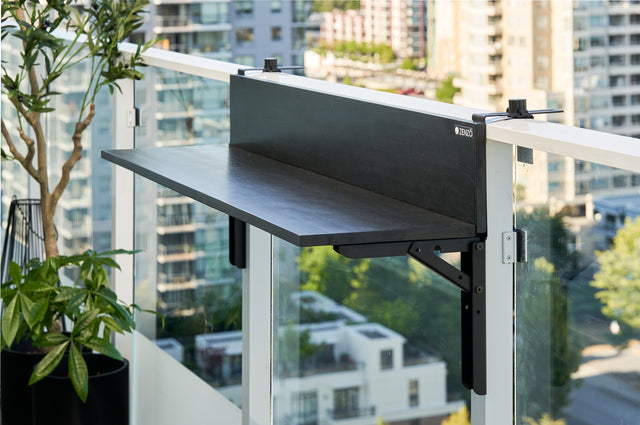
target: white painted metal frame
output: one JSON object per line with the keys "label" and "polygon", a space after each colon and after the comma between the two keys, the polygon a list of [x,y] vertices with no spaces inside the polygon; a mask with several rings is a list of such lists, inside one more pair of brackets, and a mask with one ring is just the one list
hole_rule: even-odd
{"label": "white painted metal frame", "polygon": [[272,349],[272,236],[268,233],[253,226],[247,226],[247,265],[243,272],[242,321],[243,325],[242,340],[242,425],[271,425],[271,393],[272,371],[271,367]]}
{"label": "white painted metal frame", "polygon": [[487,394],[480,397],[472,391],[471,406],[471,425],[510,425],[513,420],[513,310],[514,278],[513,264],[503,264],[502,259],[502,233],[513,231],[513,145],[487,140],[487,209],[486,272],[486,304]]}
{"label": "white painted metal frame", "polygon": [[[498,120],[487,124],[487,193],[488,215],[487,264],[487,396],[472,395],[472,425],[509,425],[513,423],[513,299],[514,283],[513,266],[502,262],[502,233],[513,230],[513,146],[517,145],[640,172],[640,144],[631,138],[533,120]],[[271,317],[272,301],[272,240],[269,234],[249,226],[247,238],[248,248],[248,266],[243,276],[243,400],[242,425],[267,425],[271,423],[272,341]],[[256,74],[255,78],[269,79],[285,85],[309,89],[364,101],[401,107],[406,109],[467,119],[478,110],[421,99],[400,96],[281,73]],[[151,49],[143,55],[147,64],[225,82],[243,66],[155,49]],[[115,240],[118,246],[128,246],[132,242],[133,214],[132,176],[127,175],[125,171],[118,171],[115,177]],[[120,297],[131,298],[132,278],[123,283],[120,276],[117,287]],[[129,131],[122,129],[127,136],[117,135],[115,147],[129,147]],[[136,48],[124,43],[122,49],[127,55]],[[125,97],[117,102],[116,108],[127,108]],[[133,270],[123,258],[126,270]]]}

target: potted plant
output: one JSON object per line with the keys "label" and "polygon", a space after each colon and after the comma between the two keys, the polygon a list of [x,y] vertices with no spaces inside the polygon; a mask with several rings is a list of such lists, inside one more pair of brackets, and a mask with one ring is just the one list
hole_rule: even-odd
{"label": "potted plant", "polygon": [[[19,369],[9,356],[8,367],[3,367],[3,381],[17,374],[17,381],[7,385],[25,388],[24,374],[28,376],[28,385],[34,384],[33,399],[29,399],[30,391],[19,391],[15,388],[2,388],[14,395],[13,400],[4,397],[3,415],[10,421],[23,420],[31,406],[19,410],[13,407],[23,401],[28,404],[33,403],[33,423],[51,423],[50,408],[57,405],[61,412],[55,415],[55,420],[65,424],[86,423],[73,421],[83,415],[96,416],[90,423],[126,423],[128,416],[128,364],[111,342],[112,333],[132,332],[134,325],[133,314],[137,306],[122,304],[108,285],[108,269],[120,267],[110,256],[130,252],[121,250],[99,253],[90,250],[80,255],[51,257],[41,262],[35,259],[28,263],[26,272],[15,262],[10,265],[10,280],[2,284],[2,299],[6,309],[0,322],[2,347],[11,348],[15,341],[31,347],[29,357],[34,366],[26,371]],[[78,276],[76,281],[69,285],[60,284],[59,271],[66,267],[74,268]],[[69,325],[69,332],[61,333],[58,324],[63,322]],[[115,381],[119,387],[104,387],[102,381]],[[110,402],[119,396],[125,405],[114,405]],[[96,406],[109,405],[105,411],[96,413]],[[99,357],[88,355],[91,350],[103,355]],[[96,395],[90,393],[90,388],[101,393]],[[7,407],[16,414],[4,411]],[[22,355],[7,350],[8,354]],[[61,403],[69,408],[63,410]],[[92,373],[99,378],[91,378]],[[106,393],[107,404],[103,400]]]}
{"label": "potted plant", "polygon": [[[88,400],[87,385],[89,372],[81,353],[81,346],[116,358],[120,357],[109,341],[110,332],[130,331],[134,325],[131,319],[132,306],[121,305],[107,286],[106,269],[118,266],[109,256],[123,251],[98,254],[90,250],[79,256],[59,256],[54,219],[57,205],[71,179],[71,172],[82,156],[83,138],[95,115],[97,95],[107,86],[112,94],[122,79],[139,79],[143,76],[136,68],[144,65],[141,53],[156,43],[156,38],[140,45],[127,59],[119,52],[118,45],[142,25],[148,0],[95,0],[88,2],[73,0],[2,0],[2,41],[17,40],[20,47],[19,64],[3,62],[1,82],[4,109],[1,124],[2,137],[6,145],[2,149],[2,157],[17,161],[39,187],[45,256],[44,261],[33,261],[24,268],[11,264],[11,279],[2,288],[4,311],[2,318],[2,346],[11,347],[15,341],[49,351],[35,354],[37,368],[28,371],[32,383],[53,372],[56,364],[70,364],[69,375],[80,401]],[[78,120],[71,130],[69,155],[56,173],[48,157],[51,146],[44,124],[47,116],[55,120],[56,100],[61,93],[55,91],[55,84],[75,66],[82,62],[89,65],[84,78],[74,82],[74,86],[86,82],[77,104],[66,109],[77,111]],[[62,267],[76,267],[79,278],[73,286],[54,286],[59,283],[58,272]],[[14,407],[4,396],[14,394],[14,388],[6,388],[3,381],[2,395],[3,420],[6,410]],[[61,333],[60,321],[64,318],[69,324],[69,334]],[[11,369],[18,363],[5,361],[3,349],[2,367]],[[14,114],[14,118],[6,118],[7,110]],[[23,417],[28,417],[31,425],[29,412],[22,412]]]}

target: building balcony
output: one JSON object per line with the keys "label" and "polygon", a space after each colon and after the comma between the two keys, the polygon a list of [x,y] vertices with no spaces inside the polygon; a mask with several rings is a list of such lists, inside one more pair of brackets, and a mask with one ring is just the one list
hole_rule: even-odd
{"label": "building balcony", "polygon": [[337,409],[328,409],[327,412],[328,416],[337,422],[350,419],[359,418],[374,417],[376,414],[376,406],[368,406],[370,407],[361,408],[355,407],[351,408]]}

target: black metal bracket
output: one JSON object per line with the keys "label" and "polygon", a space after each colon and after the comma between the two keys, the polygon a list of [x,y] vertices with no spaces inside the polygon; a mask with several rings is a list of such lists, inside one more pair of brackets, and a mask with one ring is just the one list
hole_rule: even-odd
{"label": "black metal bracket", "polygon": [[526,99],[520,98],[516,98],[514,99],[509,99],[509,104],[506,112],[476,113],[472,115],[472,121],[480,123],[486,123],[486,118],[493,117],[505,117],[519,119],[534,118],[533,114],[560,113],[564,110],[554,109],[550,109],[534,110],[530,111],[526,109]]}
{"label": "black metal bracket", "polygon": [[237,74],[240,75],[244,75],[248,71],[276,72],[280,72],[283,70],[288,70],[303,69],[303,66],[288,66],[278,67],[277,58],[264,58],[264,68],[244,68],[238,69]]}
{"label": "black metal bracket", "polygon": [[229,216],[229,260],[231,264],[241,269],[246,267],[246,223],[234,217]]}
{"label": "black metal bracket", "polygon": [[[382,243],[334,246],[335,251],[349,258],[366,258],[408,255],[442,276],[461,290],[461,306],[462,378],[465,388],[472,389],[479,395],[486,395],[486,297],[485,244],[482,238],[472,238]],[[461,256],[461,264],[459,269],[441,258],[437,253],[451,253],[458,252]]]}

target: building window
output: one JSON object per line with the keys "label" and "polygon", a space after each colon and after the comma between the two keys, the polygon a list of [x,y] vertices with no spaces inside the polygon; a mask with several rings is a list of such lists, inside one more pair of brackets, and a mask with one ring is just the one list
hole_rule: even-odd
{"label": "building window", "polygon": [[612,103],[614,107],[619,107],[626,106],[626,96],[624,95],[616,95],[612,97]]}
{"label": "building window", "polygon": [[593,68],[601,68],[606,66],[606,60],[604,56],[591,56],[590,61],[590,66]]}
{"label": "building window", "polygon": [[625,15],[610,15],[609,18],[609,25],[612,26],[621,26],[625,24]]}
{"label": "building window", "polygon": [[612,66],[624,66],[626,61],[626,59],[625,55],[610,55],[609,58],[609,64]]}
{"label": "building window", "polygon": [[305,29],[306,28],[300,27],[296,28],[292,28],[292,50],[296,51],[297,50],[304,50],[306,46]]}
{"label": "building window", "polygon": [[409,405],[410,407],[414,407],[419,405],[419,393],[418,380],[410,380],[409,383]]}
{"label": "building window", "polygon": [[591,27],[603,27],[607,26],[607,18],[603,15],[593,15],[589,17],[590,28]]}
{"label": "building window", "polygon": [[612,35],[610,36],[609,37],[609,45],[612,46],[620,46],[624,44],[625,42],[625,36],[623,35]]}
{"label": "building window", "polygon": [[636,45],[640,44],[640,34],[631,34],[630,37],[630,44],[632,45]]}
{"label": "building window", "polygon": [[237,44],[241,46],[245,46],[253,44],[254,39],[254,35],[253,28],[241,28],[236,30],[236,40]]}
{"label": "building window", "polygon": [[630,56],[630,59],[631,65],[640,65],[640,54],[634,54]]}
{"label": "building window", "polygon": [[253,55],[237,55],[239,56],[235,56],[234,62],[237,64],[252,67],[256,66],[255,65],[255,59]]}
{"label": "building window", "polygon": [[623,75],[612,75],[614,76],[610,76],[609,81],[610,79],[610,87],[620,87],[624,85],[625,85],[625,76]]}
{"label": "building window", "polygon": [[253,0],[236,0],[235,3],[235,12],[237,16],[251,16],[253,13]]}
{"label": "building window", "polygon": [[631,85],[640,85],[640,74],[634,74],[632,75],[631,76]]}
{"label": "building window", "polygon": [[380,353],[380,369],[382,370],[389,369],[393,368],[393,351],[392,349],[388,349],[386,350],[381,350]]}
{"label": "building window", "polygon": [[292,403],[294,419],[292,423],[301,424],[318,424],[318,400],[317,391],[308,391],[304,392],[294,393],[292,397]]}
{"label": "building window", "polygon": [[605,40],[604,36],[594,36],[590,38],[590,43],[591,47],[601,47],[605,46]]}
{"label": "building window", "polygon": [[280,13],[282,10],[282,0],[271,0],[270,3],[270,9],[271,13]]}
{"label": "building window", "polygon": [[628,180],[628,176],[624,175],[626,176],[614,176],[613,181],[613,186],[616,188],[620,188],[629,186]]}
{"label": "building window", "polygon": [[340,389],[334,390],[334,404],[333,419],[340,419],[351,418],[360,416],[359,401],[359,387],[352,387],[350,388]]}
{"label": "building window", "polygon": [[282,39],[282,28],[279,26],[275,26],[277,27],[271,27],[271,40],[274,41],[278,41]]}

